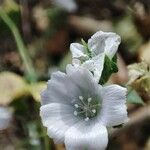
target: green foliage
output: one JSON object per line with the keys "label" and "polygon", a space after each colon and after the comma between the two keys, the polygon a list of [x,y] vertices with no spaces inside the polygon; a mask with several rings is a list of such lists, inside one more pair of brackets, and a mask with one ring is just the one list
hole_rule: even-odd
{"label": "green foliage", "polygon": [[32,61],[30,58],[27,48],[24,43],[20,33],[16,25],[10,17],[5,10],[2,10],[4,9],[0,7],[0,16],[4,22],[8,27],[12,33],[14,37],[18,50],[19,53],[23,61],[26,68],[26,70],[25,74],[29,80],[29,81],[34,82],[37,80],[37,75],[35,71],[33,66]]}
{"label": "green foliage", "polygon": [[46,88],[46,83],[41,81],[42,82],[31,83],[33,84],[28,84],[28,88],[27,86],[28,91],[30,94],[30,96],[31,94],[34,99],[35,100],[39,102],[40,100],[40,94],[42,90]]}
{"label": "green foliage", "polygon": [[127,101],[129,103],[131,103],[144,105],[144,103],[140,96],[138,94],[134,89],[130,89],[128,90]]}
{"label": "green foliage", "polygon": [[[6,0],[2,3],[1,8],[5,10],[9,16],[13,21],[18,28],[19,26],[19,25],[21,22],[21,15],[20,11],[19,6],[17,3],[12,0]],[[0,17],[0,31],[1,37],[5,37],[5,36],[10,34],[9,26],[8,28],[1,18]]]}
{"label": "green foliage", "polygon": [[113,74],[111,73],[115,73],[118,72],[117,61],[117,55],[115,55],[112,59],[112,61],[106,54],[105,56],[104,67],[102,73],[101,78],[99,82],[102,86],[104,84],[108,81],[109,77]]}
{"label": "green foliage", "polygon": [[91,51],[88,46],[88,42],[87,44],[82,38],[81,40],[82,44],[84,47],[86,55],[87,53],[90,58],[92,57]]}

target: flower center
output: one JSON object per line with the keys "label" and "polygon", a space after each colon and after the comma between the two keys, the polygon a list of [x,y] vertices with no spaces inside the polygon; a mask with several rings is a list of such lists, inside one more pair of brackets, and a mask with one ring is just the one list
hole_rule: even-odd
{"label": "flower center", "polygon": [[96,100],[91,98],[91,97],[85,99],[83,96],[79,96],[78,103],[75,103],[74,105],[75,109],[74,114],[75,116],[79,116],[83,118],[84,118],[85,121],[87,121],[92,118],[96,116],[99,110],[101,105],[100,105],[99,101]]}

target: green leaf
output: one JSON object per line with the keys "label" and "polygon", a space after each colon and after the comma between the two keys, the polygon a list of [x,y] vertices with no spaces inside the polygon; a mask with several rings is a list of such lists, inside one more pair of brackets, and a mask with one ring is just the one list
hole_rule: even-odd
{"label": "green leaf", "polygon": [[87,48],[88,48],[88,44],[82,39],[81,38],[82,45]]}
{"label": "green leaf", "polygon": [[113,62],[117,63],[117,55],[116,53],[112,59]]}
{"label": "green leaf", "polygon": [[82,38],[81,40],[82,44],[84,47],[86,55],[87,53],[90,58],[92,57],[92,55],[90,48],[89,50],[88,43],[86,43]]}
{"label": "green leaf", "polygon": [[115,55],[112,59],[112,60],[106,55],[105,54],[105,58],[104,67],[102,73],[101,78],[99,82],[102,86],[104,84],[108,81],[109,77],[113,74],[111,73],[115,73],[118,72],[117,61],[117,55]]}
{"label": "green leaf", "polygon": [[130,103],[139,104],[144,105],[144,103],[140,96],[138,94],[134,89],[130,89],[132,90],[129,90],[127,97],[127,102]]}
{"label": "green leaf", "polygon": [[40,94],[42,90],[46,88],[46,82],[36,82],[38,83],[33,83],[28,85],[28,89],[30,93],[34,99],[34,100],[39,101],[40,101]]}

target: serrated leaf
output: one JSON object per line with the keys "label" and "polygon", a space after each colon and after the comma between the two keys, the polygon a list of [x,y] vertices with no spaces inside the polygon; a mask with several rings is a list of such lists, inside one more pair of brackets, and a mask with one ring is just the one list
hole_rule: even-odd
{"label": "serrated leaf", "polygon": [[4,72],[0,73],[0,104],[3,105],[7,105],[13,101],[15,99],[21,96],[26,94],[28,92],[27,89],[27,85],[24,79],[20,76],[14,73],[10,72]]}
{"label": "serrated leaf", "polygon": [[104,84],[108,81],[109,77],[113,74],[111,73],[115,73],[118,72],[117,61],[117,56],[115,55],[112,59],[111,61],[107,55],[105,55],[105,59],[104,66],[102,73],[101,78],[99,83],[103,85]]}
{"label": "serrated leaf", "polygon": [[127,97],[127,102],[129,103],[140,104],[144,105],[144,103],[140,96],[139,97],[138,93],[133,89],[129,91]]}

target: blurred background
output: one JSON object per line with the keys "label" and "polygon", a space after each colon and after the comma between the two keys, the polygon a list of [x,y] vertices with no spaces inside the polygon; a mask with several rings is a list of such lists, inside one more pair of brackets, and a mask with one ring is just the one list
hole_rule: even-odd
{"label": "blurred background", "polygon": [[42,126],[41,121],[39,116],[40,98],[39,92],[46,87],[46,82],[52,73],[58,70],[65,71],[65,66],[71,62],[71,55],[69,49],[70,43],[75,42],[80,42],[82,37],[86,42],[91,35],[100,30],[105,31],[110,31],[115,32],[121,36],[122,42],[119,47],[118,54],[118,60],[119,72],[111,77],[109,82],[127,86],[128,90],[127,101],[128,109],[130,120],[125,126],[118,126],[111,129],[110,132],[109,142],[107,150],[150,150],[150,72],[149,68],[150,64],[150,0],[63,0],[0,0],[0,150],[65,150],[64,145],[55,145],[52,140],[46,134],[46,129]]}

